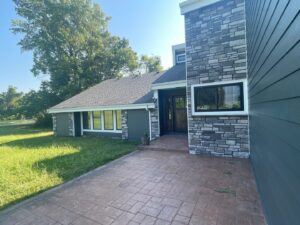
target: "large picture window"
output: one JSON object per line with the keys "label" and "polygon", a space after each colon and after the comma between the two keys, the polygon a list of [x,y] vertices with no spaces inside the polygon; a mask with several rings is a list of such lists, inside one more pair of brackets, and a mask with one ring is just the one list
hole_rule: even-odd
{"label": "large picture window", "polygon": [[83,125],[83,129],[89,129],[87,130],[91,129],[91,112],[84,112],[82,113]]}
{"label": "large picture window", "polygon": [[121,111],[119,110],[117,111],[116,112],[116,128],[117,130],[121,130],[122,128],[122,118]]}
{"label": "large picture window", "polygon": [[207,114],[207,115],[216,113],[219,114],[223,113],[224,114],[244,113],[245,112],[244,95],[244,91],[245,87],[244,82],[235,82],[233,83],[228,83],[220,84],[220,83],[213,85],[197,85],[193,87],[193,113],[196,115]]}
{"label": "large picture window", "polygon": [[104,111],[104,129],[107,130],[112,130],[114,129],[113,116],[113,111]]}
{"label": "large picture window", "polygon": [[93,112],[93,129],[96,130],[100,130],[102,129],[101,116],[101,112],[99,111],[95,112]]}
{"label": "large picture window", "polygon": [[114,111],[112,110],[108,110],[104,111],[83,112],[82,113],[82,125],[83,131],[100,132],[113,132],[120,133],[122,129],[122,115],[121,110]]}

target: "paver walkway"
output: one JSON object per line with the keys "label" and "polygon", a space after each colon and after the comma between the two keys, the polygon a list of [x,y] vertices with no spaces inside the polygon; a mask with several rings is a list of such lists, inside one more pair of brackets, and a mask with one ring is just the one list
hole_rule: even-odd
{"label": "paver walkway", "polygon": [[100,225],[127,225],[149,225],[153,224],[160,225],[181,225],[185,224],[196,225],[264,225],[265,223],[250,164],[248,160],[214,158],[194,156],[178,152],[140,151],[114,162],[103,168],[94,171],[85,176],[51,191],[47,192],[0,213],[0,224],[11,225]]}

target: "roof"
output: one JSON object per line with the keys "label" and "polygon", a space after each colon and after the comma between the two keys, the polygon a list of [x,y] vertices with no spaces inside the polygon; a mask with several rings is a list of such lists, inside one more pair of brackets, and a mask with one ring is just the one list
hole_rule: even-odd
{"label": "roof", "polygon": [[186,65],[187,64],[183,63],[174,66],[168,70],[164,72],[164,73],[160,78],[153,82],[153,84],[156,84],[170,82],[186,80]]}
{"label": "roof", "polygon": [[81,109],[96,108],[115,106],[121,106],[139,104],[153,104],[153,97],[152,84],[155,84],[163,82],[170,82],[178,80],[185,80],[185,65],[177,65],[166,71],[159,73],[151,73],[140,76],[131,76],[107,80],[100,83],[65,101],[51,108],[49,112],[59,111],[63,111],[65,109]]}

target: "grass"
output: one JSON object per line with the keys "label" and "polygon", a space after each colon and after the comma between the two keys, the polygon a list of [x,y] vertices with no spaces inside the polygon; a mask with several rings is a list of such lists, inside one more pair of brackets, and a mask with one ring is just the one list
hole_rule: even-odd
{"label": "grass", "polygon": [[0,127],[0,209],[7,207],[29,197],[70,180],[89,171],[131,152],[135,149],[136,144],[120,140],[116,140],[87,137],[72,138],[54,137],[51,131],[38,129],[34,128],[30,125],[14,126]]}
{"label": "grass", "polygon": [[7,126],[23,125],[27,125],[32,124],[36,121],[32,120],[3,120],[5,121],[0,121],[0,127]]}

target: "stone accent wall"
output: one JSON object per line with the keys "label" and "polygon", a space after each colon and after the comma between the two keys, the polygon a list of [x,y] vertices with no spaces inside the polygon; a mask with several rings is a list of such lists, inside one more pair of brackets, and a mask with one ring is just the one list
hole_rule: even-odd
{"label": "stone accent wall", "polygon": [[245,36],[246,32],[245,21],[245,4],[244,0],[223,0],[211,5],[189,12],[185,16],[186,38],[187,72],[187,92],[188,112],[189,134],[189,146],[191,154],[198,154],[202,153],[220,156],[237,157],[249,157],[249,142],[248,125],[249,121],[247,116],[216,116],[212,117],[206,116],[193,116],[191,106],[191,85],[197,84],[240,79],[247,78],[246,51],[246,40]]}
{"label": "stone accent wall", "polygon": [[154,140],[160,137],[160,133],[159,116],[159,112],[158,108],[154,109],[151,109],[150,111],[151,127],[151,134],[152,140]]}
{"label": "stone accent wall", "polygon": [[54,136],[57,136],[57,125],[56,114],[52,114],[53,129]]}
{"label": "stone accent wall", "polygon": [[74,113],[68,113],[68,117],[69,121],[68,119],[69,129],[69,136],[74,136],[75,132],[74,121],[73,122],[74,117]]}
{"label": "stone accent wall", "polygon": [[55,114],[52,114],[53,126],[53,131],[55,136],[74,136],[73,116],[73,113],[59,113]]}
{"label": "stone accent wall", "polygon": [[129,113],[125,110],[122,110],[122,139],[124,140],[128,140],[128,130],[127,117],[128,119],[127,115]]}

